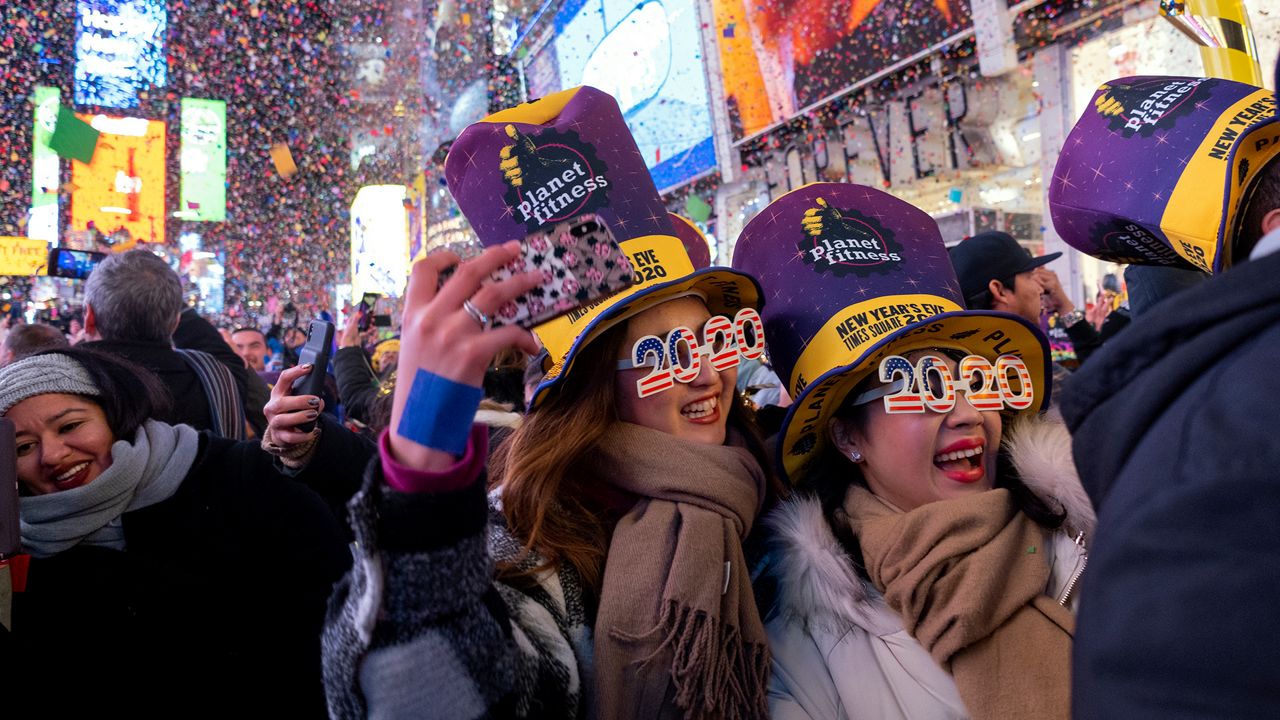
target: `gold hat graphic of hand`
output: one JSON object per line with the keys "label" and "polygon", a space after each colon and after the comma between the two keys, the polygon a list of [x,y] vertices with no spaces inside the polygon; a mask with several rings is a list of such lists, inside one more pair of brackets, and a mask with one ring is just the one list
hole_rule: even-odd
{"label": "gold hat graphic of hand", "polygon": [[834,223],[841,221],[843,217],[839,210],[831,207],[824,198],[818,197],[816,201],[819,207],[810,208],[806,212],[801,222],[808,234],[815,237],[819,236]]}
{"label": "gold hat graphic of hand", "polygon": [[537,169],[545,170],[549,174],[559,175],[562,170],[558,168],[571,165],[571,158],[549,158],[538,155],[538,148],[530,137],[522,133],[513,124],[507,124],[504,129],[513,142],[501,149],[499,167],[512,187],[521,188],[529,173]]}
{"label": "gold hat graphic of hand", "polygon": [[1095,106],[1098,112],[1104,116],[1113,116],[1121,114],[1125,112],[1125,108],[1123,103],[1110,95],[1110,86],[1104,85],[1099,88],[1104,91],[1095,101]]}

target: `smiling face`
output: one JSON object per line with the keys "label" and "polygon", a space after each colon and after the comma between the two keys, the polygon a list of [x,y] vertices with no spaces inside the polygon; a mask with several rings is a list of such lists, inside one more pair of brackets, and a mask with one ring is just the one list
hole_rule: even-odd
{"label": "smiling face", "polygon": [[[886,413],[882,401],[877,399],[862,407],[854,419],[836,419],[831,423],[832,440],[846,457],[855,450],[864,456],[859,466],[870,490],[879,497],[906,512],[928,503],[993,489],[996,476],[995,460],[1000,444],[1002,427],[999,411],[976,411],[961,392],[953,409],[947,413]],[[921,351],[905,355],[913,363],[928,351]],[[955,361],[944,357],[954,377],[957,369]]]}
{"label": "smiling face", "polygon": [[64,491],[90,483],[111,465],[111,447],[114,440],[102,408],[91,400],[79,395],[52,393],[33,396],[14,405],[5,416],[15,423],[18,479],[30,493],[38,495]]}
{"label": "smiling face", "polygon": [[[643,398],[637,396],[636,381],[650,373],[649,367],[625,370],[616,373],[615,382],[618,415],[622,420],[665,432],[684,439],[715,445],[724,444],[727,418],[738,374],[736,368],[721,372],[712,369],[704,355],[701,373],[690,383],[677,382],[668,390]],[[700,337],[703,326],[711,316],[703,301],[694,297],[685,297],[663,303],[638,314],[628,321],[621,352],[628,354],[637,340],[647,335],[655,335],[665,339],[672,329],[679,326],[687,327]]]}
{"label": "smiling face", "polygon": [[265,358],[268,353],[264,335],[256,330],[248,329],[235,331],[231,336],[233,345],[238,355],[255,371],[262,372],[265,368]]}

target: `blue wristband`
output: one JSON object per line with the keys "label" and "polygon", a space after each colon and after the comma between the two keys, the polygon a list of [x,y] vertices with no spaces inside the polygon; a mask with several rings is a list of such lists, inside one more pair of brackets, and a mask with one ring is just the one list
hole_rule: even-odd
{"label": "blue wristband", "polygon": [[418,444],[458,456],[464,455],[475,415],[483,395],[483,389],[448,380],[422,369],[417,369],[397,430],[399,435]]}

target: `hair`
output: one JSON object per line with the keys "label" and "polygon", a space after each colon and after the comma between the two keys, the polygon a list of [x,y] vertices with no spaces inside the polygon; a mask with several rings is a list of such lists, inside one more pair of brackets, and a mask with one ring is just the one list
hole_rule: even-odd
{"label": "hair", "polygon": [[234,327],[229,333],[233,336],[242,332],[253,332],[260,335],[264,344],[266,343],[266,334],[260,329],[256,327],[246,326]]}
{"label": "hair", "polygon": [[544,380],[545,376],[544,364],[550,355],[545,348],[536,355],[530,358],[524,370],[522,378],[522,384],[526,392],[532,387],[536,388]]}
{"label": "hair", "polygon": [[1241,216],[1232,250],[1233,262],[1247,261],[1247,256],[1263,235],[1262,226],[1265,215],[1273,210],[1280,209],[1280,155],[1268,161],[1248,192],[1243,205],[1244,211]]}
{"label": "hair", "polygon": [[[850,460],[832,443],[828,443],[826,449],[813,461],[806,472],[801,489],[816,496],[820,503],[824,515],[835,536],[852,559],[856,570],[863,578],[867,577],[859,541],[845,522],[836,521],[836,515],[843,512],[843,504],[849,487],[855,484],[870,489],[859,467]],[[995,487],[1009,490],[1015,506],[1043,528],[1055,529],[1065,521],[1065,512],[1055,510],[1022,482],[1008,453],[1002,445],[996,456],[996,476]],[[866,426],[870,404],[854,405],[852,400],[870,388],[878,379],[873,373],[851,390],[835,413],[832,422],[839,420],[859,428]],[[1003,412],[1001,418],[1002,426],[1007,427]]]}
{"label": "hair", "polygon": [[146,419],[166,415],[171,409],[172,401],[168,390],[155,375],[146,369],[132,364],[118,357],[86,348],[69,347],[48,350],[36,356],[59,354],[71,358],[84,368],[94,385],[101,392],[98,397],[83,396],[102,408],[114,440],[131,439]]}
{"label": "hair", "polygon": [[393,407],[395,385],[397,381],[397,370],[392,370],[385,379],[380,380],[374,396],[368,404],[363,420],[366,426],[375,437],[381,434],[381,431],[389,426]]}
{"label": "hair", "polygon": [[97,333],[105,340],[148,341],[168,341],[172,335],[175,321],[183,306],[182,287],[177,274],[159,257],[147,250],[133,250],[121,254],[109,256],[94,268],[85,284],[85,303],[93,310]]}
{"label": "hair", "polygon": [[[533,583],[539,573],[568,565],[579,574],[590,598],[598,597],[602,582],[611,522],[604,509],[593,507],[586,491],[607,481],[595,474],[589,458],[619,418],[614,387],[615,359],[624,341],[626,323],[618,323],[585,347],[576,359],[574,373],[525,416],[524,422],[491,457],[491,476],[502,489],[502,510],[512,534],[523,542],[526,554],[536,552],[543,562],[531,568],[517,562],[499,564],[499,575],[508,581]],[[748,448],[765,470],[773,498],[786,494],[770,467],[763,444],[748,407],[735,392],[727,417],[727,426],[742,434]]]}
{"label": "hair", "polygon": [[[980,291],[971,296],[965,298],[966,305],[969,309],[982,310],[988,310],[992,309],[994,302],[994,297],[990,290],[989,283]],[[1016,291],[1017,274],[1002,278],[993,278],[1002,284],[1011,292]]]}
{"label": "hair", "polygon": [[37,323],[18,325],[10,330],[4,341],[4,347],[8,349],[12,355],[11,361],[17,361],[36,354],[45,350],[70,346],[67,340],[60,329],[50,325]]}

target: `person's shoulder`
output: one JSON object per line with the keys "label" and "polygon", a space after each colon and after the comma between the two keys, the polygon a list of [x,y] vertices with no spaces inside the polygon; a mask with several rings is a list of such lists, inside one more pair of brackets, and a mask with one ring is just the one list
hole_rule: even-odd
{"label": "person's shoulder", "polygon": [[1171,406],[1169,413],[1182,425],[1179,441],[1184,447],[1182,454],[1188,463],[1204,472],[1240,470],[1274,465],[1280,454],[1280,445],[1274,441],[1274,422],[1280,415],[1275,399],[1280,393],[1280,375],[1273,367],[1280,354],[1280,321],[1259,330],[1256,334],[1236,347],[1220,349],[1220,357],[1211,365],[1202,368],[1190,386],[1188,396]]}
{"label": "person's shoulder", "polygon": [[879,610],[885,607],[878,595],[854,569],[853,560],[835,536],[816,497],[800,494],[785,501],[767,515],[765,521],[768,532],[768,554],[765,571],[778,583],[775,601],[769,613],[799,624],[813,632],[843,634],[853,627],[859,627],[880,635],[898,629],[886,624],[884,615]]}

